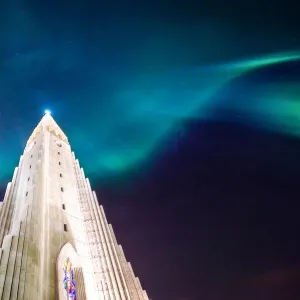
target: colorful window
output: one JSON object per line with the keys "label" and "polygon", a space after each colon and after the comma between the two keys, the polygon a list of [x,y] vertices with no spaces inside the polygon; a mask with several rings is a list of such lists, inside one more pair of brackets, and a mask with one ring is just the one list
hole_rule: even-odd
{"label": "colorful window", "polygon": [[72,264],[69,258],[66,258],[63,269],[64,275],[63,283],[66,294],[66,299],[69,300],[76,300],[76,289],[74,277],[74,270],[72,266]]}

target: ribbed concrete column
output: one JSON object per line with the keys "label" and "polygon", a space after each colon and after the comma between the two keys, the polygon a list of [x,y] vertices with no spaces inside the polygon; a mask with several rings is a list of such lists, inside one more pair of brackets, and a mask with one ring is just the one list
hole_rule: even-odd
{"label": "ribbed concrete column", "polygon": [[116,280],[115,280],[109,256],[105,242],[103,238],[103,232],[101,227],[101,223],[99,219],[99,214],[98,216],[97,210],[94,209],[93,200],[90,195],[91,194],[89,190],[88,191],[87,182],[86,184],[87,190],[89,194],[88,199],[89,197],[89,202],[91,206],[91,210],[93,211],[97,228],[100,237],[100,241],[99,248],[103,249],[104,257],[104,263],[106,270],[107,276],[109,279],[111,283],[113,289],[113,293],[114,297],[119,297]]}
{"label": "ribbed concrete column", "polygon": [[[26,223],[25,235],[24,244],[24,264],[22,260],[21,272],[24,271],[20,278],[20,282],[19,286],[23,288],[20,291],[20,298],[18,293],[18,299],[35,299],[36,292],[37,287],[34,283],[34,278],[39,277],[35,275],[38,274],[35,261],[36,259],[36,244],[33,239],[34,235],[34,229],[32,221],[33,208],[31,203],[28,207],[28,213]],[[44,278],[48,283],[48,276],[43,273]],[[40,264],[43,265],[43,259]],[[41,278],[36,278],[39,280]],[[42,288],[42,286],[39,287]]]}
{"label": "ribbed concrete column", "polygon": [[[31,205],[31,216],[30,223],[28,227],[28,238],[27,267],[25,289],[24,294],[25,300],[27,296],[29,300],[30,299],[35,299],[36,295],[36,291],[43,291],[48,299],[54,299],[51,296],[51,286],[54,290],[52,279],[53,281],[53,276],[51,276],[53,272],[51,267],[50,250],[46,251],[45,255],[44,260],[39,261],[38,256],[41,251],[38,251],[38,245],[39,241],[38,236],[35,229],[36,223],[35,215],[37,210],[33,202]],[[37,275],[43,264],[44,264],[44,284],[45,285],[41,285],[40,280]],[[47,224],[50,228],[49,215],[46,215],[45,218],[48,218]],[[33,192],[31,201],[34,202],[35,196]],[[44,237],[44,240],[49,239],[49,237]],[[49,235],[50,230],[46,233]],[[46,281],[48,286],[45,286]],[[49,246],[50,244],[48,240]]]}
{"label": "ribbed concrete column", "polygon": [[108,259],[110,260],[112,268],[116,283],[115,289],[118,295],[118,299],[126,300],[123,287],[121,281],[118,269],[117,267],[116,258],[114,255],[112,247],[113,245],[109,235],[109,230],[107,220],[106,220],[104,215],[103,214],[101,215],[102,212],[99,206],[97,199],[95,199],[91,189],[91,187],[88,179],[87,178],[87,183],[88,191],[90,192],[90,196],[93,208],[93,209],[99,217],[100,225],[104,234],[104,241],[103,241],[107,246],[109,256]]}
{"label": "ribbed concrete column", "polygon": [[6,221],[6,217],[7,211],[9,204],[10,193],[12,184],[11,182],[9,183],[8,183],[4,197],[2,204],[2,208],[0,212],[0,246],[1,246],[3,241],[4,235],[4,225]]}
{"label": "ribbed concrete column", "polygon": [[130,299],[133,300],[139,300],[139,295],[138,295],[134,281],[134,277],[131,274],[129,268],[129,266],[125,257],[123,249],[121,245],[119,245],[119,254],[120,260],[125,277],[128,288],[130,295]]}
{"label": "ribbed concrete column", "polygon": [[138,292],[140,299],[140,300],[144,300],[143,290],[139,279],[140,278],[136,277],[135,280]]}
{"label": "ribbed concrete column", "polygon": [[21,269],[19,277],[19,281],[17,293],[17,299],[19,300],[23,300],[24,298],[24,294],[26,278],[27,268],[27,258],[29,239],[30,222],[31,216],[32,211],[31,206],[29,206],[26,214],[25,229],[24,242],[21,260]]}
{"label": "ribbed concrete column", "polygon": [[[102,225],[105,230],[105,238],[108,245],[110,249],[111,256],[115,267],[119,285],[120,290],[123,291],[123,298],[121,299],[126,299],[125,297],[124,288],[128,299],[129,295],[126,285],[126,282],[124,281],[124,277],[119,275],[119,273],[118,269],[120,270],[120,273],[122,273],[118,257],[115,252],[113,254],[114,244],[110,234],[110,230],[108,224],[103,208],[103,206],[99,206],[97,198],[95,192],[94,194],[94,199],[96,206],[96,208],[100,216],[100,220],[102,220]],[[123,283],[121,283],[121,278],[123,281]],[[117,267],[117,262],[118,264],[118,268]]]}
{"label": "ribbed concrete column", "polygon": [[[93,262],[93,264],[101,266],[104,261],[104,255],[101,248],[93,250],[96,244],[100,243],[100,238],[97,234],[96,226],[93,220],[89,205],[85,196],[83,185],[83,181],[80,174],[81,174],[80,170],[79,161],[76,159],[75,164],[76,175],[78,182],[77,181],[80,200],[80,205],[84,218],[87,240],[89,247],[90,256]],[[103,293],[104,300],[109,300],[110,298],[109,291],[103,288],[100,282],[96,282],[99,293]],[[94,274],[97,281],[97,275],[94,270]],[[104,270],[101,275],[101,280],[103,280],[103,274]]]}
{"label": "ribbed concrete column", "polygon": [[6,300],[6,299],[10,299],[11,289],[14,276],[14,269],[16,260],[17,252],[19,241],[19,235],[15,235],[17,236],[12,236],[12,240],[11,247],[9,253],[9,257],[8,262],[5,279],[4,283],[3,294],[1,299]]}
{"label": "ribbed concrete column", "polygon": [[[103,229],[100,222],[99,221],[99,217],[97,211],[93,210],[93,206],[88,192],[86,196],[89,204],[90,210],[92,213],[94,218],[95,218],[97,226],[97,230],[100,236],[100,241],[99,239],[100,245],[101,245],[105,255],[105,259],[108,272],[108,275],[110,279],[111,286],[108,287],[111,289],[111,299],[116,300],[120,300],[118,289],[111,262],[109,255],[107,244],[106,245]],[[82,168],[81,170],[81,174],[82,178],[85,178],[84,173]],[[87,189],[86,182],[84,179],[83,185],[84,183],[85,191],[87,191]]]}
{"label": "ribbed concrete column", "polygon": [[21,269],[22,258],[23,256],[24,242],[26,225],[25,222],[21,222],[20,227],[20,231],[19,242],[17,252],[16,260],[14,270],[14,278],[12,286],[11,296],[10,299],[12,300],[16,300],[19,286]]}
{"label": "ribbed concrete column", "polygon": [[[94,265],[99,259],[99,258],[95,252],[94,254],[90,246],[90,242],[95,243],[97,239],[96,234],[94,222],[93,222],[91,213],[89,211],[89,207],[86,199],[85,196],[82,179],[80,173],[80,167],[79,162],[76,158],[74,162],[75,177],[76,175],[77,184],[77,188],[79,196],[80,209],[83,216],[85,226],[86,238],[86,242],[89,246],[89,253],[90,257]],[[100,289],[98,289],[100,293],[101,293],[105,292]]]}
{"label": "ribbed concrete column", "polygon": [[[49,181],[48,177],[50,174],[50,147],[51,139],[50,133],[45,127],[44,130],[43,150],[44,152],[41,168],[42,168],[42,178],[43,188],[40,195],[42,200],[41,214],[42,218],[40,224],[41,228],[40,229],[43,238],[40,242],[39,247],[40,260],[39,277],[39,290],[38,292],[40,297],[47,299],[51,294],[51,289],[53,290],[52,282],[49,281],[50,277],[49,274],[53,273],[50,260],[51,255],[50,234],[51,233],[50,228],[51,228],[50,219],[49,208],[50,204],[49,185]],[[29,255],[27,263],[31,268],[31,271],[34,266],[34,263]],[[29,233],[29,254],[31,249],[30,246],[32,242],[32,238]],[[25,292],[25,297],[30,294],[29,290],[27,293],[27,285],[26,283]],[[31,279],[31,275],[28,274],[29,278]]]}
{"label": "ribbed concrete column", "polygon": [[[100,284],[101,284],[99,288],[99,282],[97,282],[99,291],[103,291],[105,300],[114,300],[114,295],[112,285],[109,274],[107,263],[105,257],[106,256],[101,238],[100,232],[99,232],[95,214],[91,207],[90,201],[86,195],[86,192],[84,186],[84,180],[80,169],[78,159],[77,162],[77,175],[81,196],[81,197],[87,202],[83,203],[83,207],[86,212],[89,218],[85,220],[88,241],[91,253],[91,257],[94,262],[100,260],[99,266],[102,270],[102,274]],[[92,237],[96,239],[96,244],[91,244],[90,242]]]}
{"label": "ribbed concrete column", "polygon": [[[9,188],[7,195],[6,194],[4,198],[5,204],[4,202],[5,208],[0,212],[3,212],[2,217],[0,215],[0,220],[3,220],[0,224],[0,246],[1,244],[3,239],[6,234],[8,234],[11,228],[13,211],[14,211],[15,207],[16,197],[17,192],[16,185],[17,180],[20,176],[19,168],[17,166],[14,171],[12,182]],[[20,158],[19,166],[21,166],[22,159],[22,155]]]}
{"label": "ribbed concrete column", "polygon": [[11,248],[12,242],[12,236],[8,235],[6,235],[3,241],[2,249],[3,251],[1,258],[0,265],[0,299],[3,299],[3,296],[5,283],[7,272],[8,267],[8,263],[10,255]]}
{"label": "ribbed concrete column", "polygon": [[[130,295],[129,292],[125,278],[124,271],[122,268],[122,266],[119,255],[118,249],[118,245],[115,234],[113,228],[111,224],[108,225],[109,228],[109,232],[113,247],[114,252],[115,254],[118,267],[120,275],[124,290],[125,290],[126,299],[130,299]],[[93,191],[94,198],[97,199],[96,193],[94,192]],[[98,200],[97,201],[98,203]]]}
{"label": "ribbed concrete column", "polygon": [[1,211],[0,222],[0,244],[1,246],[4,237],[9,231],[10,224],[9,215],[10,215],[12,210],[13,210],[12,201],[13,203],[13,197],[16,191],[14,189],[16,181],[18,174],[18,167],[16,167],[14,171],[13,178],[11,184],[8,185],[4,198],[3,207]]}
{"label": "ribbed concrete column", "polygon": [[144,300],[149,300],[147,293],[144,289],[143,292]]}
{"label": "ribbed concrete column", "polygon": [[143,300],[142,289],[138,286],[137,277],[135,277],[134,270],[133,272],[132,266],[130,262],[128,262],[129,271],[130,275],[132,278],[137,292],[139,299],[139,300]]}

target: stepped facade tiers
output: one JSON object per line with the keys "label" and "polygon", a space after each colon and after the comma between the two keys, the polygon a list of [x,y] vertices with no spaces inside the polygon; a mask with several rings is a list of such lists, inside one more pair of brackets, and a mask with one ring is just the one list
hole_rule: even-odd
{"label": "stepped facade tiers", "polygon": [[126,259],[122,248],[117,242],[112,226],[108,224],[103,208],[98,203],[97,197],[71,149],[67,138],[49,113],[46,113],[29,138],[23,154],[20,159],[19,166],[15,169],[12,180],[7,187],[3,202],[0,203],[0,300],[50,300],[54,299],[79,300],[148,300],[148,296],[142,288],[139,280],[134,274],[131,265]]}

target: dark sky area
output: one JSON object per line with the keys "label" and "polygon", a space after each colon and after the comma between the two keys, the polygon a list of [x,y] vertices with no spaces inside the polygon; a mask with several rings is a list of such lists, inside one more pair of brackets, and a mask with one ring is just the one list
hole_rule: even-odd
{"label": "dark sky area", "polygon": [[300,17],[296,1],[226,1],[222,0],[200,1],[77,1],[27,1],[9,0],[0,3],[0,190],[2,195],[23,150],[27,139],[46,108],[51,109],[54,118],[66,133],[72,146],[106,211],[108,219],[151,300],[300,300],[299,188],[300,168]]}

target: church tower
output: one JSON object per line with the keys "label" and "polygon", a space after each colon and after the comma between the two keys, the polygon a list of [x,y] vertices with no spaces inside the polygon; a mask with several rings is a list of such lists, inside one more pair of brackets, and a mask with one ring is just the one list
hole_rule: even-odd
{"label": "church tower", "polygon": [[0,202],[0,300],[76,300],[149,300],[146,292],[142,289],[139,279],[134,275],[131,265],[126,259],[122,248],[117,242],[112,226],[108,223],[102,206],[98,204],[97,196],[92,190],[88,179],[71,149],[68,139],[49,113],[46,113],[30,137],[18,165],[14,172],[12,180],[7,187],[3,202]]}

